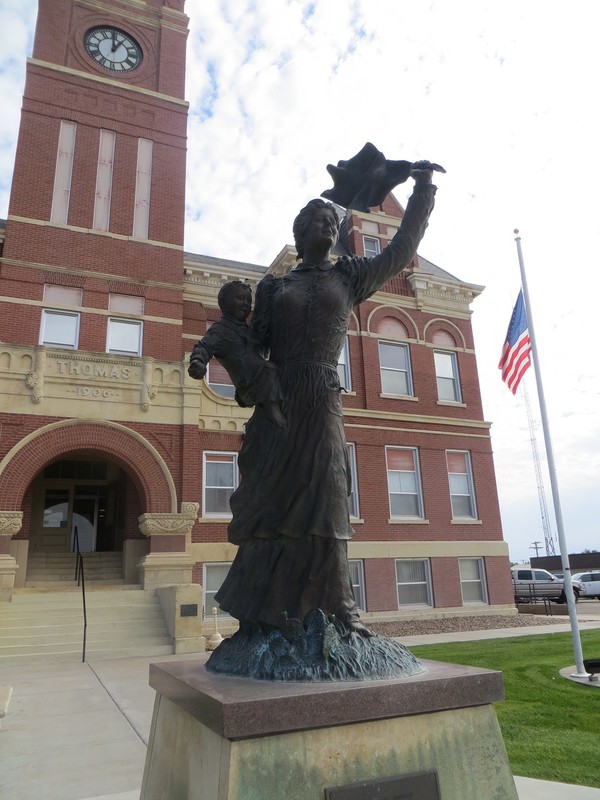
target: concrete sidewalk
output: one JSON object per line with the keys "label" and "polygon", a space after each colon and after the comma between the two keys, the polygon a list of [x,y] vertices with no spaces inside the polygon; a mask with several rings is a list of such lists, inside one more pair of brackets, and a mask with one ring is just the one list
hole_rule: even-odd
{"label": "concrete sidewalk", "polygon": [[[0,683],[14,687],[9,709],[0,729],[0,796],[20,800],[138,800],[154,701],[154,692],[148,685],[148,663],[196,659],[195,655],[93,661],[89,663],[55,663],[27,666],[0,666]],[[516,778],[520,800],[600,800],[600,789],[544,782],[525,778]],[[444,641],[453,641],[568,631],[569,627],[567,620],[558,625],[413,637],[403,637],[402,641],[408,645]],[[581,624],[582,630],[600,626],[600,603],[597,614],[586,615]],[[181,797],[164,800],[187,800]]]}

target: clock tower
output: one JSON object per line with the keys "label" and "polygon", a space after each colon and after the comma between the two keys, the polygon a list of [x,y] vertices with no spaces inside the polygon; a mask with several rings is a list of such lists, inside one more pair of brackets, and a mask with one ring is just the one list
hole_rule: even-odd
{"label": "clock tower", "polygon": [[190,583],[192,564],[186,553],[186,538],[195,519],[198,477],[188,486],[184,471],[186,431],[198,431],[197,390],[189,403],[183,331],[183,253],[187,104],[184,98],[186,45],[188,29],[183,0],[38,0],[38,17],[32,56],[28,63],[8,216],[0,259],[0,469],[0,598],[30,580],[34,561],[75,550],[75,531],[84,552],[122,555],[122,578],[148,588],[162,583]]}
{"label": "clock tower", "polygon": [[[174,321],[181,321],[187,104],[184,95],[187,18],[183,12],[184,0],[40,0],[33,56],[29,59],[4,250],[5,268],[14,267],[13,281],[24,282],[23,294],[30,296],[32,277],[41,290],[55,270],[61,282],[92,285],[93,276],[105,276],[106,309],[110,292],[144,297],[144,316],[168,316],[171,323],[158,332],[146,322],[142,354],[162,358],[181,358],[181,334]],[[79,347],[104,350],[104,343],[96,342],[97,331],[82,318]],[[27,330],[31,344],[37,344],[38,320],[31,319]],[[9,318],[0,332],[1,340],[14,341]],[[96,294],[94,304],[105,304]]]}

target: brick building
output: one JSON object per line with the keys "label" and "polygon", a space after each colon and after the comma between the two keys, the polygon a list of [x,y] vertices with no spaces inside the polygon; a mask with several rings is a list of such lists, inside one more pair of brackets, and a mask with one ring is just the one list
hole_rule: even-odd
{"label": "brick building", "polygon": [[[0,582],[4,600],[50,564],[52,555],[72,551],[76,527],[81,550],[91,553],[118,553],[124,581],[150,589],[167,584],[202,583],[206,613],[235,553],[226,536],[229,495],[238,481],[236,461],[248,412],[235,404],[227,374],[213,362],[205,381],[195,383],[185,373],[189,350],[218,316],[217,291],[226,280],[243,279],[254,288],[267,270],[280,275],[295,264],[294,248],[284,247],[269,267],[183,252],[187,104],[183,98],[187,25],[183,0],[39,0],[38,26],[27,74],[8,220],[0,222]],[[409,270],[356,310],[340,362],[347,438],[354,482],[349,507],[356,533],[349,550],[359,605],[371,615],[509,612],[513,607],[507,548],[502,538],[489,429],[482,412],[469,307],[483,287],[464,283],[419,256]],[[344,215],[342,246],[359,255],[377,253],[396,231],[403,211],[391,195],[380,209]]]}

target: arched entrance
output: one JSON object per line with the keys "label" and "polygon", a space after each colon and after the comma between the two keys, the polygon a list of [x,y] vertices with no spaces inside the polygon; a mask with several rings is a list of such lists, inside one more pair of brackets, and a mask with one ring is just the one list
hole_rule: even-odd
{"label": "arched entrance", "polygon": [[5,514],[21,512],[23,524],[13,540],[18,565],[17,584],[23,586],[28,569],[29,553],[68,553],[73,550],[75,527],[80,537],[80,549],[86,552],[124,552],[124,576],[127,582],[137,582],[137,563],[148,551],[148,538],[140,530],[139,519],[143,514],[168,515],[176,512],[177,500],[174,482],[165,462],[156,449],[140,434],[117,423],[67,420],[48,424],[25,437],[0,461],[0,506]]}
{"label": "arched entrance", "polygon": [[127,473],[115,462],[82,456],[75,458],[59,459],[46,466],[33,481],[31,491],[29,546],[30,552],[37,551],[52,553],[71,552],[76,549],[75,534],[80,552],[113,552],[122,551],[125,538],[131,538],[131,510],[138,510],[137,517],[141,513],[138,493]]}

